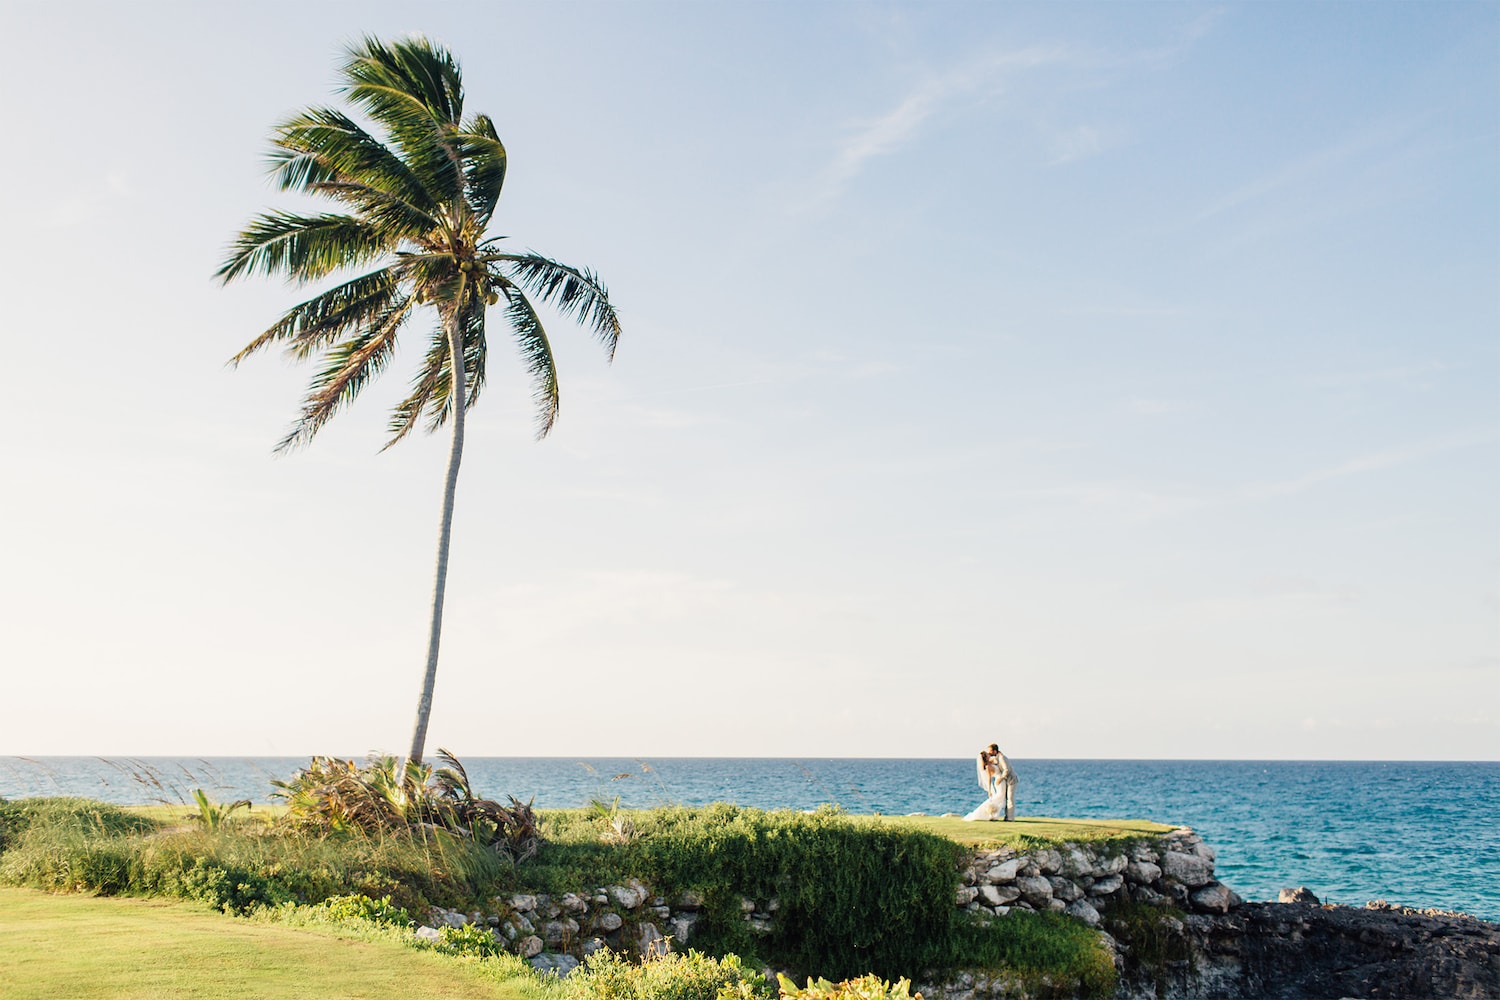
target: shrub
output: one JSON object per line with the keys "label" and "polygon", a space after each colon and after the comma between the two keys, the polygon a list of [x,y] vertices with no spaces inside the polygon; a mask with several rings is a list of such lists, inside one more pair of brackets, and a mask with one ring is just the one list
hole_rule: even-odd
{"label": "shrub", "polygon": [[1095,932],[1079,921],[1059,913],[1037,913],[1014,910],[1002,918],[984,921],[963,921],[955,938],[947,967],[959,965],[1012,972],[1026,984],[1026,992],[1032,997],[1107,997],[1113,993],[1118,979],[1113,961]]}
{"label": "shrub", "polygon": [[321,916],[333,921],[354,922],[365,922],[383,926],[410,928],[416,923],[407,911],[392,904],[390,895],[375,899],[363,894],[331,896],[317,907]]}
{"label": "shrub", "polygon": [[448,751],[440,748],[438,755],[444,766],[435,770],[429,765],[386,755],[372,755],[362,767],[349,760],[317,756],[286,781],[273,781],[274,795],[287,801],[286,823],[296,829],[320,833],[360,831],[369,834],[418,833],[432,829],[444,830],[485,845],[514,863],[534,855],[540,843],[536,819],[530,803],[521,803],[512,796],[509,807],[475,796],[463,764]]}
{"label": "shrub", "polygon": [[486,958],[500,954],[503,950],[495,936],[487,929],[472,925],[466,925],[461,927],[444,927],[439,929],[439,938],[430,946],[435,950],[445,954]]}
{"label": "shrub", "polygon": [[782,1000],[922,1000],[922,993],[910,994],[910,981],[902,978],[894,985],[872,974],[834,984],[825,979],[814,981],[809,979],[805,988],[798,988],[794,982],[782,974],[779,979]]}
{"label": "shrub", "polygon": [[671,953],[636,964],[606,949],[597,952],[564,981],[561,988],[564,1000],[769,1000],[776,995],[763,976],[745,967],[736,955],[716,959],[694,951],[683,954]]}

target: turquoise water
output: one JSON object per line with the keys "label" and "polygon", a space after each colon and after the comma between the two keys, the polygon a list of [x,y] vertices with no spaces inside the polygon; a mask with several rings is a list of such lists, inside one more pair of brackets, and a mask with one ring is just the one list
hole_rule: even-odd
{"label": "turquoise water", "polygon": [[[1218,850],[1218,876],[1247,899],[1273,899],[1282,887],[1305,885],[1327,901],[1358,905],[1375,897],[1408,905],[1459,910],[1500,921],[1500,762],[1381,762],[1013,760],[1021,781],[1017,798],[1022,815],[1147,819],[1193,826]],[[971,760],[797,759],[472,758],[465,761],[478,793],[494,798],[512,794],[543,807],[568,807],[617,796],[628,806],[727,801],[753,807],[806,809],[830,802],[856,813],[966,812],[980,801]],[[68,794],[124,803],[183,801],[200,785],[217,799],[269,800],[270,779],[290,775],[306,758],[0,758],[0,798]]]}

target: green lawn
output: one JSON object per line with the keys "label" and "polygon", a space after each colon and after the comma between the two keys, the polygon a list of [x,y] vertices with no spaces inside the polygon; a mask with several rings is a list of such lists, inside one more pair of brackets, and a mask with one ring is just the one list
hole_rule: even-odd
{"label": "green lawn", "polygon": [[362,941],[318,929],[294,928],[231,918],[180,902],[49,894],[24,889],[0,888],[0,990],[8,1000],[88,1000],[96,998],[155,1000],[241,998],[360,998],[366,1000],[440,1000],[446,998],[533,1000],[538,992],[527,979],[492,981],[472,964],[384,941]]}
{"label": "green lawn", "polygon": [[1019,817],[1011,822],[989,821],[969,822],[957,817],[902,817],[850,816],[859,822],[902,824],[957,841],[966,845],[990,847],[1001,845],[1025,848],[1035,841],[1088,843],[1115,840],[1126,840],[1167,833],[1175,827],[1142,820],[1061,819],[1045,817]]}

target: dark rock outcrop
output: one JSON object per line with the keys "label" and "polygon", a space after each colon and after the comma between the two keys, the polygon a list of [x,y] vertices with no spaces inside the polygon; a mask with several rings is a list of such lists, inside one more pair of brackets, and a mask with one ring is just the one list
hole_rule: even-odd
{"label": "dark rock outcrop", "polygon": [[1175,959],[1148,967],[1126,945],[1123,994],[1138,997],[1244,1000],[1314,1000],[1338,998],[1500,998],[1500,925],[1453,913],[1410,909],[1377,902],[1362,908],[1306,903],[1240,903],[1224,914],[1194,914],[1166,922],[1166,933],[1173,939],[1155,951]]}

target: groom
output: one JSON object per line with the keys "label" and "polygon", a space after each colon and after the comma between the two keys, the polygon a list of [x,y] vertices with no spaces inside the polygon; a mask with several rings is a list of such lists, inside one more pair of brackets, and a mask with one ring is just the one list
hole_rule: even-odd
{"label": "groom", "polygon": [[977,760],[979,784],[991,801],[984,804],[991,807],[990,818],[998,818],[995,814],[1001,812],[1000,798],[1003,792],[1003,819],[1008,822],[1015,819],[1014,793],[1018,780],[1008,760],[996,744],[992,742],[987,749],[981,750]]}

